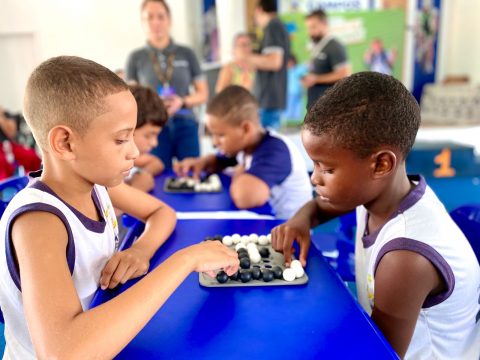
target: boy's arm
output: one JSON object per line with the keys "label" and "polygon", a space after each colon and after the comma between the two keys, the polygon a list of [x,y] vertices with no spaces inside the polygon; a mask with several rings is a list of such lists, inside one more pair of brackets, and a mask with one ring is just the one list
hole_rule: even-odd
{"label": "boy's arm", "polygon": [[66,260],[67,233],[65,227],[59,218],[52,214],[44,212],[31,212],[20,216],[13,225],[12,234],[15,253],[20,271],[23,304],[30,334],[38,358],[82,359],[91,358],[113,358],[138,333],[172,293],[191,271],[205,271],[224,268],[229,275],[238,270],[238,259],[236,254],[218,242],[206,242],[183,249],[174,254],[136,284],[112,300],[84,313],[70,274]]}
{"label": "boy's arm", "polygon": [[141,190],[145,192],[150,192],[148,191],[154,190],[153,189],[155,185],[155,181],[152,174],[146,171],[139,171],[132,176],[130,180],[130,181],[126,183],[133,187]]}
{"label": "boy's arm", "polygon": [[140,168],[145,171],[146,171],[155,176],[159,174],[163,171],[165,167],[161,159],[156,156],[151,154],[145,153],[146,154],[142,154],[135,160],[134,165]]}
{"label": "boy's arm", "polygon": [[214,154],[210,154],[201,157],[195,158],[186,158],[181,161],[174,164],[173,169],[176,174],[180,176],[187,176],[191,170],[193,178],[199,178],[201,172],[205,170],[205,171],[213,173],[218,171],[217,160],[216,156]]}
{"label": "boy's arm", "polygon": [[406,250],[396,250],[388,253],[382,257],[376,270],[375,277],[374,306],[371,317],[400,357],[405,357],[421,309],[428,295],[438,294],[444,289],[445,285],[443,280],[439,273],[429,260],[420,254]]}
{"label": "boy's arm", "polygon": [[293,242],[296,241],[300,247],[299,259],[304,267],[306,266],[306,261],[310,245],[310,229],[315,227],[336,217],[347,213],[353,210],[340,210],[334,209],[318,197],[316,197],[306,203],[303,207],[298,210],[292,218],[285,223],[278,226],[272,229],[272,246],[275,250],[283,252],[286,264],[290,264],[291,260]]}
{"label": "boy's arm", "polygon": [[230,195],[235,205],[240,209],[244,209],[256,207],[264,205],[268,200],[270,196],[270,187],[261,179],[248,173],[242,172],[243,166],[236,171],[236,172],[232,180],[230,188]]}
{"label": "boy's arm", "polygon": [[130,248],[115,254],[109,261],[103,270],[100,282],[102,288],[113,288],[120,283],[124,283],[131,278],[137,277],[145,274],[148,269],[150,260],[159,247],[163,244],[173,231],[176,223],[176,215],[174,210],[158,199],[144,192],[122,183],[115,187],[109,189],[109,193],[113,206],[118,209],[129,214],[145,223],[145,229],[141,236],[134,242]]}

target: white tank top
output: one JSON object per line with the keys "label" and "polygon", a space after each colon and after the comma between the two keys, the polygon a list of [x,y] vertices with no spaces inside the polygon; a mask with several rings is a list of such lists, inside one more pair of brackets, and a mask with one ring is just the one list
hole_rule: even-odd
{"label": "white tank top", "polygon": [[420,254],[428,259],[438,270],[447,286],[447,290],[443,293],[427,298],[421,309],[405,359],[447,359],[478,360],[480,355],[480,267],[469,242],[451,218],[443,205],[421,177],[410,177],[418,184],[401,203],[398,210],[386,224],[374,233],[365,235],[368,213],[363,206],[357,208],[357,227],[355,256],[358,299],[366,311],[371,314],[374,303],[375,279],[375,271],[383,255],[390,251],[401,250],[409,250]]}
{"label": "white tank top", "polygon": [[9,235],[13,222],[20,214],[30,211],[44,211],[52,213],[59,217],[64,224],[68,234],[68,241],[66,253],[66,259],[71,273],[73,282],[84,310],[88,309],[93,296],[99,285],[100,274],[109,258],[114,254],[118,246],[118,228],[112,204],[105,188],[95,185],[91,195],[102,221],[95,221],[86,217],[57,197],[50,188],[41,182],[33,180],[28,187],[19,192],[12,200],[5,211],[0,222],[0,233],[5,235],[0,244],[0,307],[5,317],[5,331],[6,347],[4,355],[4,359],[17,359],[22,360],[35,358],[35,354],[29,333],[23,309],[20,280],[18,268],[12,257],[12,243]]}

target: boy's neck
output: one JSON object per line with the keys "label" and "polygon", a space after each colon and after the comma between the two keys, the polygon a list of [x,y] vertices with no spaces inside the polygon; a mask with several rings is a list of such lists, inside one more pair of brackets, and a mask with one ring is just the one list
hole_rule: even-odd
{"label": "boy's neck", "polygon": [[258,131],[254,132],[254,133],[251,138],[244,150],[245,154],[252,154],[261,142],[266,134],[266,130],[262,127],[258,127]]}
{"label": "boy's neck", "polygon": [[[406,173],[405,165],[402,165],[397,171],[392,180],[384,189],[382,193],[372,204],[366,206],[369,214],[370,220],[378,227],[383,225],[399,207],[402,201],[410,192],[415,186],[415,185],[411,183]],[[372,231],[376,229],[368,229]]]}

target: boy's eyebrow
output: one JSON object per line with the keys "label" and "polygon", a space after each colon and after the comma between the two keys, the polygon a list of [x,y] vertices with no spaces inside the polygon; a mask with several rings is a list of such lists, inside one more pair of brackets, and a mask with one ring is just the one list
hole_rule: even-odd
{"label": "boy's eyebrow", "polygon": [[133,131],[135,129],[133,128],[127,128],[125,129],[119,130],[114,133],[117,134],[124,133],[129,133]]}

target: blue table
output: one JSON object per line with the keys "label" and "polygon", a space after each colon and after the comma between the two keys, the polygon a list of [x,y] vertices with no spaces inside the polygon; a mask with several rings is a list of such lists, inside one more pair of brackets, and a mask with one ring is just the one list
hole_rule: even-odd
{"label": "blue table", "polygon": [[[198,282],[198,274],[192,273],[143,329],[119,355],[118,359],[304,359],[344,359],[366,357],[373,359],[386,359],[397,358],[394,352],[367,315],[353,298],[333,270],[312,246],[307,271],[309,283],[302,286],[257,287],[253,288],[202,288]],[[276,220],[180,220],[173,234],[152,259],[151,264],[154,268],[175,251],[188,245],[201,241],[205,236],[219,234],[234,234],[266,233],[280,222]],[[100,291],[94,299],[92,306],[105,302],[132,285],[134,280],[113,291]],[[141,227],[129,233],[131,238]]]}
{"label": "blue table", "polygon": [[[164,191],[164,184],[167,178],[174,176],[173,172],[166,171],[155,178],[155,187],[152,194],[172,207],[178,212],[216,211],[234,211],[238,210],[231,198],[229,193],[229,189],[231,181],[230,177],[224,174],[219,174],[223,188],[221,192],[215,193],[170,193]],[[249,209],[259,214],[272,215],[272,209],[268,203],[263,206],[255,208]]]}

